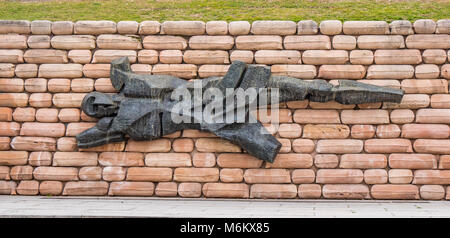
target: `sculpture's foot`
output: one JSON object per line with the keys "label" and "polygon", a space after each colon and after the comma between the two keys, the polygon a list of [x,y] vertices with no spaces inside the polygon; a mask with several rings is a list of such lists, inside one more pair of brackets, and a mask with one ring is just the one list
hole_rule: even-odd
{"label": "sculpture's foot", "polygon": [[213,131],[213,133],[236,144],[240,146],[244,149],[251,155],[255,157],[268,162],[273,163],[276,157],[282,146],[280,142],[265,129],[261,123],[257,122],[258,123],[232,124],[224,127],[216,131]]}
{"label": "sculpture's foot", "polygon": [[334,100],[342,104],[359,104],[366,103],[385,102],[389,102],[400,103],[404,94],[404,90],[390,88],[367,84],[355,81],[347,80],[339,80],[339,85],[332,88],[333,93],[334,91]]}
{"label": "sculpture's foot", "polygon": [[280,91],[280,97],[279,102],[302,100],[308,99],[313,102],[326,102],[334,100],[343,104],[356,104],[380,102],[389,102],[400,103],[402,99],[404,92],[403,90],[367,84],[351,80],[339,80],[339,85],[336,86],[329,83],[324,80],[318,79],[309,81],[283,76],[272,76],[269,82],[269,88],[278,88]]}

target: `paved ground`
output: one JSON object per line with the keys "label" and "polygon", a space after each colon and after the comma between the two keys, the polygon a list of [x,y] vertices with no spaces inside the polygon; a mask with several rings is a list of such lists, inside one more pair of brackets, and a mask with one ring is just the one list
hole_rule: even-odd
{"label": "paved ground", "polygon": [[370,217],[450,217],[450,201],[367,201],[315,200],[261,200],[187,199],[133,198],[63,197],[36,197],[14,196],[0,196],[0,217],[212,217],[227,218],[250,217]]}

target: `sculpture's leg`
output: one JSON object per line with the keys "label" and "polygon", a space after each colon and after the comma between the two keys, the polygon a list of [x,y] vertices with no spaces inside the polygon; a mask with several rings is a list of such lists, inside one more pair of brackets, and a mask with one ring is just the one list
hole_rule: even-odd
{"label": "sculpture's leg", "polygon": [[342,104],[359,104],[364,103],[387,102],[400,103],[404,94],[403,90],[384,87],[368,84],[350,80],[339,80],[339,85],[333,87],[332,91],[334,96],[333,99],[338,102]]}
{"label": "sculpture's leg", "polygon": [[339,85],[336,86],[326,82],[325,80],[318,80],[306,81],[295,78],[280,76],[274,76],[270,79],[268,87],[271,88],[279,88],[280,94],[280,102],[307,99],[314,102],[325,102],[333,100],[343,104],[355,104],[379,102],[391,102],[400,103],[404,94],[403,90],[372,85],[350,80],[339,80]]}
{"label": "sculpture's leg", "polygon": [[257,122],[258,123],[234,124],[228,125],[216,131],[213,131],[213,133],[220,137],[228,140],[240,146],[244,149],[250,154],[258,158],[269,162],[273,162],[276,156],[281,148],[281,143],[273,136],[267,131],[261,123]]}

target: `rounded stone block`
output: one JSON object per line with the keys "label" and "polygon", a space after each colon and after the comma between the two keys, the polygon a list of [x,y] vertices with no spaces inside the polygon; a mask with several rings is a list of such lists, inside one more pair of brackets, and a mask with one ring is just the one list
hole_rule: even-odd
{"label": "rounded stone block", "polygon": [[380,35],[389,34],[390,32],[388,23],[384,21],[346,21],[343,25],[343,33],[349,35],[370,35],[368,34],[376,35]]}
{"label": "rounded stone block", "polygon": [[172,35],[200,35],[204,34],[206,29],[206,25],[204,22],[200,21],[166,21],[161,24],[161,34]]}
{"label": "rounded stone block", "polygon": [[296,23],[292,21],[254,21],[252,24],[251,29],[251,33],[255,35],[292,35],[296,33]]}

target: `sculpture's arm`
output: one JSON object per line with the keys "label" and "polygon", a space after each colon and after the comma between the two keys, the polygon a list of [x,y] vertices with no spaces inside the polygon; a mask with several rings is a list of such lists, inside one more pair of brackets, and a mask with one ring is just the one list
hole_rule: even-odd
{"label": "sculpture's arm", "polygon": [[339,85],[333,85],[323,80],[317,80],[307,81],[295,78],[280,76],[272,76],[269,81],[268,88],[278,88],[280,95],[280,102],[308,99],[313,102],[325,102],[334,100],[342,104],[355,104],[379,102],[391,102],[400,103],[402,99],[404,92],[403,90],[384,87],[362,83],[350,80],[339,80]]}
{"label": "sculpture's arm", "polygon": [[114,88],[129,97],[159,98],[163,98],[165,94],[172,91],[176,88],[181,86],[186,85],[187,81],[170,75],[143,75],[132,73],[128,57],[122,57],[111,61],[110,74],[111,82]]}
{"label": "sculpture's arm", "polygon": [[116,59],[112,60],[111,64],[110,65],[110,76],[111,82],[113,86],[117,91],[121,91],[121,90],[126,82],[127,83],[129,77],[128,73],[132,73],[131,68],[128,57],[123,57]]}
{"label": "sculpture's arm", "polygon": [[76,136],[78,148],[89,148],[106,144],[113,142],[120,142],[125,140],[125,136],[123,133],[109,130],[111,124],[112,124],[114,117],[104,117],[98,121],[98,122],[95,126],[80,133]]}
{"label": "sculpture's arm", "polygon": [[240,82],[241,82],[247,67],[245,63],[240,61],[234,61],[230,66],[230,67],[224,77],[218,80],[218,81],[214,86],[217,88],[225,95],[225,92],[226,88],[233,88],[233,89],[239,86]]}

